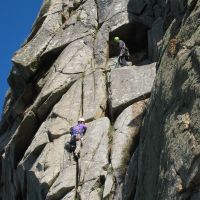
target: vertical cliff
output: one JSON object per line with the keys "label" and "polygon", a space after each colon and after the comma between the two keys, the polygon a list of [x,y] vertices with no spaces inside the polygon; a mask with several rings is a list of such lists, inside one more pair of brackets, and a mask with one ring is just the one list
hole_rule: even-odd
{"label": "vertical cliff", "polygon": [[[44,0],[43,4],[30,34],[25,43],[16,53],[13,58],[13,67],[8,78],[10,87],[5,100],[3,117],[0,128],[0,150],[1,154],[0,165],[0,198],[8,200],[22,199],[33,200],[65,200],[79,199],[83,200],[114,199],[198,199],[198,170],[199,156],[198,143],[198,72],[199,62],[198,45],[199,1],[183,1],[173,0],[167,2],[160,0],[149,1],[129,0]],[[81,150],[79,161],[73,159],[65,147],[65,143],[70,140],[69,128],[75,124],[80,116],[85,117],[88,127]],[[118,54],[117,46],[112,40],[116,36],[124,40],[130,50],[132,65],[120,68],[115,68]]]}
{"label": "vertical cliff", "polygon": [[138,148],[131,160],[124,189],[124,199],[133,199],[138,200],[146,199],[150,200],[161,199],[186,199],[195,200],[200,199],[199,186],[200,181],[199,170],[200,163],[199,158],[200,153],[199,138],[200,138],[199,107],[200,103],[199,98],[200,93],[199,86],[200,67],[199,40],[200,22],[199,18],[200,10],[200,1],[193,1],[177,2],[176,7],[174,2],[171,1],[168,8],[171,12],[168,11],[171,21],[166,18],[165,24],[169,24],[164,36],[159,61],[157,65],[158,69],[151,97],[150,105],[146,114],[143,126],[141,130],[140,141]]}

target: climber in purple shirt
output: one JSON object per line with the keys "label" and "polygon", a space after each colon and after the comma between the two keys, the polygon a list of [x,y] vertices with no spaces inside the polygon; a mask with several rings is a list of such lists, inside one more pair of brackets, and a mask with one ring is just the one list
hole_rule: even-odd
{"label": "climber in purple shirt", "polygon": [[[74,153],[79,154],[80,152],[80,147],[82,146],[83,136],[84,136],[87,129],[87,125],[86,127],[84,118],[79,118],[78,123],[78,124],[70,128],[71,140],[70,138],[71,151]],[[77,140],[79,144],[78,146],[77,144]],[[75,151],[76,149],[76,153]]]}

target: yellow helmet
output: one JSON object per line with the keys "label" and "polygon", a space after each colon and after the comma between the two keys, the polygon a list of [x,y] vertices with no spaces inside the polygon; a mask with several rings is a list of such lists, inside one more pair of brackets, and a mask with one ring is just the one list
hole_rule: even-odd
{"label": "yellow helmet", "polygon": [[115,37],[114,40],[116,42],[117,42],[121,39],[119,37]]}

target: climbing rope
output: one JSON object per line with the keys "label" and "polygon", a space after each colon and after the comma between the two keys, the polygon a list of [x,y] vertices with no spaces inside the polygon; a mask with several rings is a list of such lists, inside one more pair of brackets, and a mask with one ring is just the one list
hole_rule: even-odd
{"label": "climbing rope", "polygon": [[76,173],[75,188],[75,199],[78,199],[79,194],[78,193],[78,189],[80,178],[80,174],[79,161],[79,157],[80,159],[79,155],[76,155],[73,151],[74,156],[73,154],[74,158],[74,159],[76,163]]}

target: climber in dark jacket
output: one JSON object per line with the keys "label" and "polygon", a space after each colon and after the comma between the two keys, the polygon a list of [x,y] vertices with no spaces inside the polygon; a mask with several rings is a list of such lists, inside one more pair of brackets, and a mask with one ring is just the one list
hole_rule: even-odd
{"label": "climber in dark jacket", "polygon": [[119,37],[115,37],[114,40],[116,42],[119,44],[119,48],[120,52],[119,56],[118,61],[120,65],[127,66],[128,64],[126,60],[126,57],[129,57],[129,52],[127,47],[126,46],[125,42],[119,39]]}

